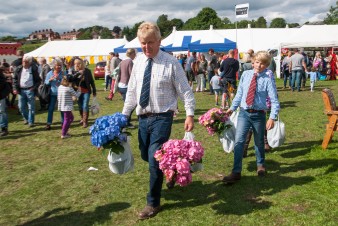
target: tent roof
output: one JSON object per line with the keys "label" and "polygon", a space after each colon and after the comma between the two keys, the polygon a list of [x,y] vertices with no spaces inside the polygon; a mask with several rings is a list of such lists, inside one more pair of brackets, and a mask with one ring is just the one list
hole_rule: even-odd
{"label": "tent roof", "polygon": [[[235,42],[225,38],[220,34],[213,29],[207,30],[197,30],[177,31],[174,29],[172,33],[166,38],[161,41],[161,45],[165,51],[187,51],[187,50],[199,52],[207,52],[209,48],[213,48],[217,51],[223,51],[235,48]],[[141,52],[140,42],[137,37],[130,42],[123,46],[114,49],[115,52],[125,52],[129,48],[134,48]]]}
{"label": "tent roof", "polygon": [[127,39],[94,39],[92,40],[70,40],[50,41],[46,43],[46,44],[35,50],[26,54],[27,55],[35,57],[44,57],[65,56],[102,56],[107,55],[111,52],[113,52],[116,47],[123,45],[127,43]]}
{"label": "tent roof", "polygon": [[304,25],[293,35],[288,37],[288,38],[280,43],[281,48],[289,48],[312,47],[338,47],[338,25]]}

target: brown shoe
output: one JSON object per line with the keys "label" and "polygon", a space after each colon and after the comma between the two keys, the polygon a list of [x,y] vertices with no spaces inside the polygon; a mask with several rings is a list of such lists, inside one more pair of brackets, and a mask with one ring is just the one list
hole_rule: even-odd
{"label": "brown shoe", "polygon": [[270,148],[269,144],[266,143],[264,146],[265,152],[270,152],[271,150],[271,146]]}
{"label": "brown shoe", "polygon": [[232,184],[241,179],[241,173],[235,173],[233,172],[228,176],[223,177],[222,182],[229,184]]}
{"label": "brown shoe", "polygon": [[148,205],[139,213],[138,218],[138,219],[143,220],[151,218],[157,215],[157,214],[161,209],[161,207],[160,206],[154,207]]}
{"label": "brown shoe", "polygon": [[257,166],[257,175],[261,177],[264,177],[266,174],[266,170],[264,166]]}

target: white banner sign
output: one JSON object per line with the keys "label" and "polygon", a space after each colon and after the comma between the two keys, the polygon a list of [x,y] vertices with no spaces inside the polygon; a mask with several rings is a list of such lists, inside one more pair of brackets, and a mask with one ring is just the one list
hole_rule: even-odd
{"label": "white banner sign", "polygon": [[249,3],[245,3],[247,4],[240,4],[235,6],[235,10],[236,18],[243,18],[248,17],[249,7]]}

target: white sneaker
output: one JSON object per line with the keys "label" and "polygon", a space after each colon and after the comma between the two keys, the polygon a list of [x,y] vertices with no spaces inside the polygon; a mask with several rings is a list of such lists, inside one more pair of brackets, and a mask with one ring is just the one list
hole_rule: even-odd
{"label": "white sneaker", "polygon": [[61,139],[71,138],[70,137],[72,136],[69,134],[67,134],[63,136],[61,134]]}

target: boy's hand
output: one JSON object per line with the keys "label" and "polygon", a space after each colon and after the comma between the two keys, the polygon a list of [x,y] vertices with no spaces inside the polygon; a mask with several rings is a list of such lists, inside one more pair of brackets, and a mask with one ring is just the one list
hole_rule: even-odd
{"label": "boy's hand", "polygon": [[274,120],[272,119],[268,119],[267,123],[266,124],[266,130],[269,130],[273,128],[274,126]]}

